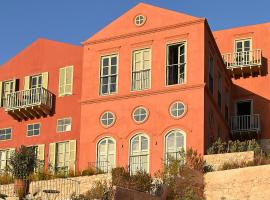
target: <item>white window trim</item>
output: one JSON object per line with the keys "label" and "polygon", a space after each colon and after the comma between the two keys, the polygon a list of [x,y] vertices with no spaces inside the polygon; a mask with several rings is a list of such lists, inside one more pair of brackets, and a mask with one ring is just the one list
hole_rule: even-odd
{"label": "white window trim", "polygon": [[233,43],[235,44],[233,44],[234,48],[234,52],[237,52],[237,42],[242,41],[242,42],[247,41],[249,40],[250,42],[250,50],[254,49],[253,48],[253,44],[252,37],[249,37],[245,38],[240,38],[234,39]]}
{"label": "white window trim", "polygon": [[[29,137],[36,137],[41,135],[41,123],[39,122],[35,123],[27,124],[26,127],[26,136]],[[31,125],[36,125],[34,124],[39,124],[39,134],[37,135],[30,135],[32,136],[28,135],[28,126]],[[35,145],[34,144],[34,146],[35,146]]]}
{"label": "white window trim", "polygon": [[[147,121],[149,117],[149,110],[143,106],[139,106],[137,107],[136,107],[133,109],[132,116],[133,121],[137,124],[141,124]],[[136,110],[138,110],[139,109],[144,109],[146,111],[146,115],[145,119],[141,121],[137,121],[135,120],[135,116],[134,115]]]}
{"label": "white window trim", "polygon": [[[71,132],[72,130],[72,117],[65,117],[63,118],[57,119],[56,130],[57,133]],[[58,131],[58,124],[60,120],[65,120],[68,119],[70,120],[70,130],[66,131]]]}
{"label": "white window trim", "polygon": [[0,140],[0,142],[4,142],[7,141],[12,140],[13,134],[13,129],[10,127],[6,128],[0,128],[0,130],[11,129],[10,138],[11,139]]}
{"label": "white window trim", "polygon": [[[186,105],[183,101],[177,100],[173,102],[172,102],[169,107],[169,113],[172,118],[176,119],[180,119],[184,117],[186,115],[187,111],[187,103]],[[171,111],[173,106],[175,103],[182,103],[180,104],[184,105],[184,110],[183,114],[182,114],[179,116],[174,116]]]}
{"label": "white window trim", "polygon": [[[183,85],[187,84],[188,80],[187,74],[188,70],[188,41],[185,39],[182,40],[166,42],[165,45],[165,60],[166,58],[165,63],[165,87],[173,87],[179,85]],[[185,62],[186,60],[185,68],[185,72],[184,74],[185,78],[183,83],[179,84],[180,83],[176,84],[172,84],[172,85],[167,84],[168,74],[167,76],[167,71],[168,55],[168,46],[179,44],[181,43],[184,43],[185,45]]]}
{"label": "white window trim", "polygon": [[[100,55],[99,60],[100,65],[99,70],[99,86],[98,90],[99,90],[98,92],[99,96],[105,96],[114,95],[118,93],[118,82],[119,76],[118,78],[119,74],[119,53],[110,53],[112,54],[108,54]],[[116,91],[114,92],[112,92],[105,94],[102,93],[102,84],[101,86],[102,70],[103,70],[102,67],[103,67],[102,58],[107,57],[114,57],[112,56],[116,56],[117,61],[116,70]]]}
{"label": "white window trim", "polygon": [[[151,163],[150,163],[151,147],[151,142],[150,138],[146,133],[142,132],[138,132],[134,134],[129,140],[128,158],[128,164],[130,167],[130,156],[133,156],[131,155],[132,151],[132,143],[131,143],[134,138],[138,136],[145,136],[148,140],[148,154],[145,154],[146,155],[148,155],[148,161],[147,159],[148,164],[148,168],[146,172],[150,173],[148,172],[150,172]],[[144,155],[144,154],[140,154],[140,155]]]}
{"label": "white window trim", "polygon": [[[114,112],[110,111],[106,111],[102,112],[102,113],[99,118],[100,124],[105,128],[109,128],[113,126],[115,124],[116,120],[116,116]],[[102,121],[102,116],[107,113],[111,113],[113,116],[113,122],[111,124],[107,125],[103,124]]]}

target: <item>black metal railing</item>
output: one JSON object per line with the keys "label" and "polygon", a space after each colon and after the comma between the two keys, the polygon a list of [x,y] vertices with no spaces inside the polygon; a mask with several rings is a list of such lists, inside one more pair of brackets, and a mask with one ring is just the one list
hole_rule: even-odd
{"label": "black metal railing", "polygon": [[136,173],[138,171],[144,171],[148,172],[149,170],[149,154],[144,154],[142,155],[131,155],[129,158],[129,172],[132,174]]}
{"label": "black metal railing", "polygon": [[140,90],[149,89],[150,87],[150,69],[146,69],[144,70],[136,71],[132,72],[132,90]]}
{"label": "black metal railing", "polygon": [[260,118],[259,114],[255,114],[251,115],[246,115],[232,116],[231,121],[231,131],[234,132],[245,132],[254,131],[259,132],[260,130]]}

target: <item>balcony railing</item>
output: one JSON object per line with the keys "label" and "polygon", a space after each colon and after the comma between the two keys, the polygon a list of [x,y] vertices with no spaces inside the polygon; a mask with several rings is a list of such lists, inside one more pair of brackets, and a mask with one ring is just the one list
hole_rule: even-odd
{"label": "balcony railing", "polygon": [[145,69],[147,70],[136,71],[132,73],[132,90],[140,90],[149,89],[150,87],[150,69]]}
{"label": "balcony railing", "polygon": [[6,95],[4,99],[4,103],[5,111],[9,113],[11,115],[18,120],[19,120],[38,117],[45,116],[50,114],[53,108],[53,94],[46,89],[41,87],[39,88],[35,88],[27,90],[17,91]]}
{"label": "balcony railing", "polygon": [[228,69],[240,68],[244,67],[261,66],[262,62],[262,53],[261,49],[254,49],[254,50],[238,52],[230,53],[223,54],[222,56],[225,64]]}
{"label": "balcony railing", "polygon": [[145,155],[131,155],[129,158],[129,171],[131,174],[135,174],[138,171],[144,171],[148,172],[149,171],[148,167],[149,169],[149,155],[147,154],[143,154]]}
{"label": "balcony railing", "polygon": [[231,129],[232,133],[241,132],[257,132],[257,134],[260,130],[260,116],[257,114],[252,114],[254,115],[249,115],[233,116],[231,119]]}

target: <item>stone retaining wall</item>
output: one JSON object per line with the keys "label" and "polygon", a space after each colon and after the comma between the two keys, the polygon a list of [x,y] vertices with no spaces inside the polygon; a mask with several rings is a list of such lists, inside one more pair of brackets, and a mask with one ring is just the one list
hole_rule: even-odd
{"label": "stone retaining wall", "polygon": [[220,170],[224,163],[230,163],[237,162],[241,163],[242,162],[246,162],[253,161],[254,159],[254,153],[253,151],[249,151],[247,152],[240,152],[232,153],[218,154],[208,155],[204,155],[204,158],[207,164],[212,166],[214,170]]}
{"label": "stone retaining wall", "polygon": [[204,176],[205,180],[205,194],[208,200],[270,200],[270,165],[262,165],[264,166],[249,167],[229,170],[212,172],[208,173]]}

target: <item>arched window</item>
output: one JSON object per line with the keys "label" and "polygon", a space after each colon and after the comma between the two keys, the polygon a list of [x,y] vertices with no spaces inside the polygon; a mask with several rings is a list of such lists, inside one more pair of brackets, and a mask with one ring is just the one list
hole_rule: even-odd
{"label": "arched window", "polygon": [[166,164],[170,158],[180,159],[180,151],[185,150],[185,144],[186,146],[185,137],[185,133],[182,131],[178,129],[174,129],[176,130],[172,130],[166,135],[165,140],[165,156]]}
{"label": "arched window", "polygon": [[149,172],[149,137],[144,134],[141,133],[136,135],[130,140],[130,146],[129,165],[129,169],[131,174],[133,174],[137,172],[138,171],[144,171]]}
{"label": "arched window", "polygon": [[108,172],[114,167],[115,167],[116,149],[116,145],[115,140],[109,137],[107,137],[100,140],[97,146],[97,169],[102,171],[103,172]]}

